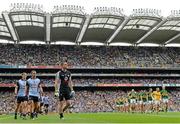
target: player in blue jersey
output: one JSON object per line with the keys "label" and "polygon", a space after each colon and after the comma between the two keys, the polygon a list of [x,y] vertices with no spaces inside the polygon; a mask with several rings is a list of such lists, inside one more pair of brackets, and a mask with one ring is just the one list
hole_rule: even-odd
{"label": "player in blue jersey", "polygon": [[17,119],[17,113],[20,108],[20,105],[23,109],[22,110],[23,117],[25,120],[26,116],[26,111],[27,113],[26,106],[28,98],[27,97],[26,86],[27,82],[26,80],[27,74],[25,73],[23,73],[21,74],[22,78],[17,82],[15,89],[15,95],[17,99],[17,102],[15,110],[15,114],[14,119]]}
{"label": "player in blue jersey", "polygon": [[49,102],[49,98],[46,93],[44,97],[43,96],[44,109],[46,116],[48,113]]}
{"label": "player in blue jersey", "polygon": [[34,116],[37,115],[38,111],[38,107],[39,95],[39,89],[41,94],[43,93],[43,90],[41,84],[40,79],[36,77],[36,71],[34,70],[32,71],[31,72],[31,76],[32,74],[31,79],[30,77],[27,81],[27,86],[29,98],[30,106],[30,114],[31,112],[30,117],[32,119],[34,119]]}
{"label": "player in blue jersey", "polygon": [[[74,93],[72,82],[71,79],[71,75],[70,71],[67,70],[68,66],[67,62],[64,62],[62,65],[62,69],[56,73],[55,82],[55,96],[59,96],[59,111],[60,119],[63,119],[64,116],[63,115],[64,111],[70,106],[70,99],[75,95],[75,91]],[[59,87],[58,89],[58,84],[60,84]],[[65,101],[65,107],[64,104],[64,99]]]}
{"label": "player in blue jersey", "polygon": [[44,101],[43,103],[44,96],[44,93],[40,95],[40,106],[39,111],[42,115],[43,112]]}

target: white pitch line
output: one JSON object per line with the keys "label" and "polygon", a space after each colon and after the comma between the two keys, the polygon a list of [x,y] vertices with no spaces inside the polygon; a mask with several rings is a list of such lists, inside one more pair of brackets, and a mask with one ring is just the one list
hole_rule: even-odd
{"label": "white pitch line", "polygon": [[13,117],[10,116],[6,117],[0,118],[0,120],[7,119],[7,118],[11,118]]}

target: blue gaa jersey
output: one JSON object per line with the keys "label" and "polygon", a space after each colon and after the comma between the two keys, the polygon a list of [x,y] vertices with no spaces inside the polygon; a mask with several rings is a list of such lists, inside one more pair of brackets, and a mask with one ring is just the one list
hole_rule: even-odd
{"label": "blue gaa jersey", "polygon": [[27,81],[27,85],[29,86],[29,96],[33,96],[38,97],[40,96],[39,91],[40,79],[36,78],[36,79],[29,78]]}
{"label": "blue gaa jersey", "polygon": [[40,99],[40,103],[45,103],[43,101],[44,97],[45,96],[41,96]]}
{"label": "blue gaa jersey", "polygon": [[46,95],[43,99],[43,103],[45,104],[49,104],[49,97],[47,96]]}
{"label": "blue gaa jersey", "polygon": [[21,97],[26,96],[26,91],[25,90],[26,84],[26,80],[23,80],[21,79],[17,82],[18,90],[17,96]]}

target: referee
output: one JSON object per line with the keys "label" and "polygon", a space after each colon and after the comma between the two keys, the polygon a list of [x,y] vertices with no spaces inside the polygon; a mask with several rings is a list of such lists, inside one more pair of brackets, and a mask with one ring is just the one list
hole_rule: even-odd
{"label": "referee", "polygon": [[[68,66],[67,62],[65,62],[61,64],[62,69],[56,73],[55,82],[55,96],[59,96],[59,111],[60,119],[63,119],[64,115],[63,117],[63,113],[70,105],[70,99],[75,95],[75,91],[74,93],[72,82],[71,79],[71,75],[70,71],[67,70]],[[64,102],[63,102],[65,100],[65,105],[64,107]],[[59,86],[57,85],[60,84]]]}

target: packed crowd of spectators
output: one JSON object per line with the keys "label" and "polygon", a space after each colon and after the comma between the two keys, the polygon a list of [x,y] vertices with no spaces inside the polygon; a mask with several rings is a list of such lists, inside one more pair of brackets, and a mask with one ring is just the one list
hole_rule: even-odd
{"label": "packed crowd of spectators", "polygon": [[82,84],[86,85],[99,84],[180,84],[180,79],[167,79],[161,78],[163,79],[159,78],[161,79],[151,79],[135,78],[120,78],[104,79],[95,79],[91,78],[93,79],[73,79],[73,83],[76,85],[84,85]]}
{"label": "packed crowd of spectators", "polygon": [[[72,79],[72,81],[75,86],[79,86],[84,85],[89,86],[99,84],[180,84],[180,79],[178,78],[176,78],[172,79],[174,78],[169,79],[163,78],[154,78],[156,79],[152,78],[153,79],[149,78],[115,78],[105,79],[107,78],[102,79],[96,78],[81,78],[77,79]],[[18,79],[8,79],[0,78],[0,83],[5,83],[7,84],[12,83],[16,84],[18,81]],[[47,85],[53,85],[54,83],[54,79],[41,79],[42,84]]]}
{"label": "packed crowd of spectators", "polygon": [[171,48],[149,47],[112,47],[98,46],[69,46],[47,45],[28,45],[0,44],[0,64],[13,65],[58,65],[58,63],[63,61],[67,59],[72,67],[175,67],[179,66],[180,60],[180,48]]}
{"label": "packed crowd of spectators", "polygon": [[[75,113],[82,112],[111,112],[115,111],[115,105],[116,107],[115,100],[116,99],[120,97],[126,97],[128,92],[129,91],[116,90],[118,91],[76,91],[76,93],[75,97],[72,101],[72,105],[70,109],[71,112],[77,112]],[[14,112],[15,102],[14,94],[11,92],[0,92],[0,113],[10,113]],[[176,90],[172,90],[174,91],[169,91],[170,98],[169,101],[169,111],[180,111],[180,91]],[[54,92],[46,92],[49,97],[50,104],[49,107],[49,111],[52,112],[57,112],[57,106],[58,98],[55,98],[54,96]]]}

